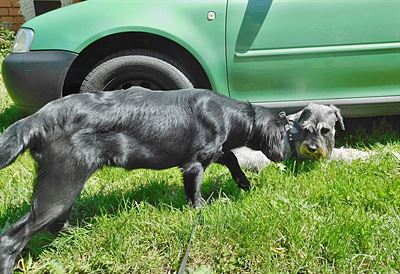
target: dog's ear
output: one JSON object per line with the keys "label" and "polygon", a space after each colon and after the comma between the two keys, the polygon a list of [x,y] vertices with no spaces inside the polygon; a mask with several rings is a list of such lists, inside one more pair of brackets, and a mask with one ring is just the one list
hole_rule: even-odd
{"label": "dog's ear", "polygon": [[262,131],[261,151],[271,160],[275,162],[279,162],[285,160],[287,157],[287,151],[284,146],[285,146],[281,129],[278,124],[272,123],[274,124],[265,124]]}
{"label": "dog's ear", "polygon": [[304,109],[303,109],[298,112],[293,114],[287,115],[287,118],[291,121],[293,121],[298,122],[302,114]]}
{"label": "dog's ear", "polygon": [[340,109],[339,109],[335,106],[334,105],[330,105],[330,107],[333,111],[336,117],[336,121],[339,121],[340,125],[342,129],[342,130],[346,130],[345,129],[343,118],[341,114]]}

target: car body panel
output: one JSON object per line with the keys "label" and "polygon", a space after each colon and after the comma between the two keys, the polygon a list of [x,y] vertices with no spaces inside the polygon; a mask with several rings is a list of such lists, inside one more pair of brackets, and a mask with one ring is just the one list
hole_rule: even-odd
{"label": "car body panel", "polygon": [[[200,63],[208,76],[213,88],[228,96],[225,63],[225,22],[226,0],[188,1],[175,0],[165,1],[148,0],[144,1],[130,1],[116,0],[112,1],[92,0],[55,10],[26,22],[24,26],[35,30],[35,38],[32,45],[32,50],[64,50],[78,53],[95,41],[113,34],[131,32],[143,32],[155,34],[169,39],[179,44],[189,51]],[[216,19],[212,21],[207,20],[207,15],[210,10],[216,12]],[[60,35],[60,26],[62,26],[62,34]],[[58,22],[53,24],[48,22]]]}
{"label": "car body panel", "polygon": [[260,31],[260,35],[257,36],[251,46],[252,49],[267,49],[318,46],[381,43],[400,41],[400,32],[398,27],[400,20],[400,2],[397,0],[273,0],[269,0],[272,4],[263,24]]}
{"label": "car body panel", "polygon": [[350,1],[338,0],[273,0],[262,1],[232,0],[228,2],[227,23],[227,58],[230,96],[238,99],[261,103],[266,102],[332,100],[351,98],[380,97],[400,96],[400,22],[400,2],[396,0],[354,0]]}

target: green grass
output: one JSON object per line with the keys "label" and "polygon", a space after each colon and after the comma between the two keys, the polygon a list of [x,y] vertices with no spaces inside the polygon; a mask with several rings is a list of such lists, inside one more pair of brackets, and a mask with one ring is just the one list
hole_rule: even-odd
{"label": "green grass", "polygon": [[[400,272],[400,177],[399,162],[391,152],[400,150],[400,136],[396,121],[377,119],[367,121],[375,125],[358,127],[356,121],[346,135],[340,134],[338,144],[376,151],[377,155],[367,161],[356,161],[350,164],[339,162],[300,163],[288,162],[283,165],[271,165],[258,173],[246,172],[253,184],[251,192],[241,192],[235,185],[226,168],[214,164],[206,173],[203,186],[203,197],[213,194],[211,203],[203,209],[203,217],[194,239],[189,260],[189,268],[204,273],[334,272],[344,273],[358,272]],[[72,212],[70,229],[58,236],[42,233],[34,237],[23,254],[17,272],[38,273],[173,273],[179,268],[197,212],[186,206],[179,169],[161,171],[139,170],[129,172],[115,168],[105,168],[92,175]],[[0,227],[18,219],[29,207],[35,168],[29,153],[25,153],[12,165],[0,171]],[[0,131],[18,119],[18,113],[5,91],[0,83]]]}

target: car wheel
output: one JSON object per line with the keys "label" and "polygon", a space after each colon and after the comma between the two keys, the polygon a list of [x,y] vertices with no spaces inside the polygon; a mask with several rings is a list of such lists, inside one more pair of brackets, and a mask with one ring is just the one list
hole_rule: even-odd
{"label": "car wheel", "polygon": [[193,84],[183,72],[183,69],[169,61],[167,57],[148,51],[126,51],[113,55],[99,63],[85,78],[80,88],[80,92],[108,91],[113,90],[120,90],[127,89],[133,86],[139,86],[154,90],[174,90],[179,89],[192,88]]}

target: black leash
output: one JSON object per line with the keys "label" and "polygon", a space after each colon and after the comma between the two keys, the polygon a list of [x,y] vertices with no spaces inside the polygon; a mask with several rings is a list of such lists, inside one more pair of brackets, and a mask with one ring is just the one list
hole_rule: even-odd
{"label": "black leash", "polygon": [[186,269],[190,251],[191,244],[192,244],[195,233],[200,222],[201,216],[202,218],[202,213],[203,207],[209,203],[209,201],[214,193],[215,192],[212,192],[205,202],[204,206],[199,209],[199,210],[192,226],[192,229],[188,244],[186,250],[185,254],[181,262],[180,267],[177,273],[178,274],[185,274],[185,269]]}

